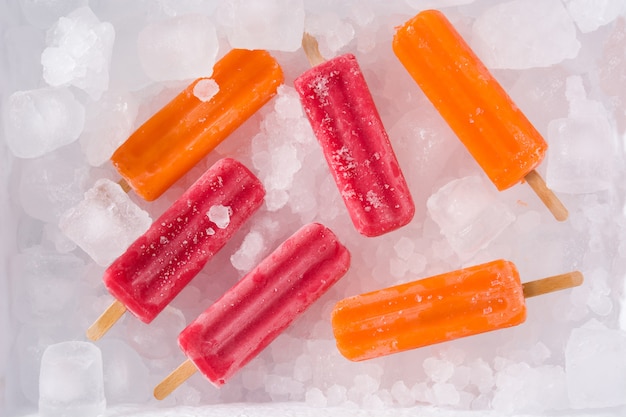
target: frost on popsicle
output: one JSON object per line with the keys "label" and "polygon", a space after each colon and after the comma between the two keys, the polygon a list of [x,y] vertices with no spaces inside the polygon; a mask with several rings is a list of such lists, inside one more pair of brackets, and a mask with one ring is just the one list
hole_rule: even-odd
{"label": "frost on popsicle", "polygon": [[582,273],[575,271],[522,284],[516,267],[511,261],[497,260],[343,299],[336,304],[331,314],[331,322],[339,351],[347,358],[353,361],[361,361],[491,331],[519,325],[526,320],[526,298],[581,285],[583,280]]}
{"label": "frost on popsicle", "polygon": [[[393,39],[393,51],[400,61],[486,174],[500,191],[507,189],[525,180],[558,221],[565,221],[568,217],[568,210],[548,187],[535,169],[544,158],[548,145],[537,130],[509,97],[507,93],[457,31],[444,14],[437,10],[426,10],[419,13],[397,29]],[[505,5],[520,4],[515,1]],[[559,1],[557,7],[563,8]]]}
{"label": "frost on popsicle", "polygon": [[87,331],[87,335],[92,341],[101,338],[127,310],[145,323],[151,323],[181,291],[228,242],[236,231],[251,217],[262,204],[265,192],[259,180],[242,163],[230,158],[224,158],[214,164],[139,237],[104,271],[103,282],[115,299]]}
{"label": "frost on popsicle", "polygon": [[354,225],[358,232],[366,236],[379,236],[405,226],[412,220],[415,210],[413,200],[363,75],[354,55],[346,54],[324,62],[317,48],[316,40],[306,33],[303,42],[309,61],[316,65],[298,77],[294,83],[313,130],[321,146],[328,165]]}
{"label": "frost on popsicle", "polygon": [[163,399],[194,373],[197,369],[217,387],[221,386],[279,336],[287,327],[346,273],[350,265],[350,254],[331,230],[317,222],[302,227],[284,242],[179,334],[179,344],[188,359],[160,383],[155,389],[154,394],[157,399]]}

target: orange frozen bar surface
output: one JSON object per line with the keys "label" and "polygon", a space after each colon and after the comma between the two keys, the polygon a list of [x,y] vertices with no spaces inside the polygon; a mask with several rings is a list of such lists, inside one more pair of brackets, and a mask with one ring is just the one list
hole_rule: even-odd
{"label": "orange frozen bar surface", "polygon": [[266,51],[233,49],[215,64],[213,74],[210,78],[216,82],[220,90],[206,102],[193,95],[196,84],[207,78],[197,79],[140,127],[116,151],[111,158],[113,164],[132,189],[145,200],[151,201],[158,197],[276,94],[278,86],[283,83],[283,73],[277,61]]}
{"label": "orange frozen bar surface", "polygon": [[517,325],[525,321],[526,311],[524,292],[517,269],[512,262],[502,260],[492,262],[463,269],[380,290],[348,298],[338,302],[332,313],[332,325],[338,348],[345,357],[354,361],[364,360],[489,331]]}
{"label": "orange frozen bar surface", "polygon": [[547,143],[516,105],[443,14],[435,10],[427,10],[420,13],[397,29],[393,42],[393,49],[398,58],[498,189],[504,190],[522,181],[542,160],[547,149]]}

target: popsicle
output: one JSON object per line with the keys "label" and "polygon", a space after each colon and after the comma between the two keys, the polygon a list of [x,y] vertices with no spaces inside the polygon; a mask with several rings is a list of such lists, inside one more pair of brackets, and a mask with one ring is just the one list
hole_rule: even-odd
{"label": "popsicle", "polygon": [[188,359],[155,388],[154,394],[157,399],[163,399],[197,370],[207,377],[218,388],[268,345],[301,314],[347,272],[350,264],[350,255],[331,230],[318,223],[312,223],[303,227],[285,241],[280,246],[181,332],[177,341]]}
{"label": "popsicle", "polygon": [[311,52],[311,44],[315,39],[305,36],[303,43],[315,66],[298,77],[294,84],[314,132],[323,150],[325,158],[356,229],[365,236],[378,236],[400,228],[410,222],[415,212],[415,207],[406,182],[363,75],[354,55],[346,54],[324,62],[315,46]]}
{"label": "popsicle", "polygon": [[207,78],[201,78],[194,81],[183,91],[135,131],[112,155],[111,161],[130,188],[147,201],[151,201],[158,197],[276,94],[278,86],[283,82],[283,73],[277,61],[266,51],[233,49],[215,64],[210,80],[214,81],[219,89],[211,98],[198,93]]}
{"label": "popsicle", "polygon": [[526,320],[526,298],[579,285],[583,279],[582,274],[576,271],[522,284],[516,266],[511,261],[497,260],[491,262],[348,298],[338,302],[332,312],[331,319],[338,349],[347,359],[359,361],[521,324]]}
{"label": "popsicle", "polygon": [[545,183],[535,169],[542,161],[547,149],[547,144],[541,135],[514,103],[502,87],[441,12],[434,10],[427,10],[419,13],[397,29],[393,41],[393,50],[400,61],[498,189],[503,190],[526,180],[558,221],[565,221],[568,216],[567,210]]}
{"label": "popsicle", "polygon": [[145,323],[150,323],[228,241],[241,226],[262,204],[265,194],[262,184],[244,165],[234,159],[226,158],[217,162],[208,170],[169,208],[157,219],[147,231],[130,245],[128,249],[107,268],[103,277],[104,284],[116,300],[88,330],[86,335],[93,340],[97,340],[128,310]]}

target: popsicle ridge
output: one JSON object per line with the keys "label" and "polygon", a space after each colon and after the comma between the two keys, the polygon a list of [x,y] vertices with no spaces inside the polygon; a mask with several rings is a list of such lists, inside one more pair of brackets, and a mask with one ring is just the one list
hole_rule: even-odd
{"label": "popsicle ridge", "polygon": [[283,73],[277,61],[266,51],[234,49],[216,63],[211,79],[217,83],[219,90],[209,101],[202,101],[193,94],[196,84],[204,79],[197,79],[174,99],[141,126],[116,150],[111,159],[115,167],[137,194],[149,201],[158,197],[276,94],[278,86],[283,82]]}
{"label": "popsicle ridge", "polygon": [[333,285],[349,268],[350,254],[331,231],[320,224],[314,223],[302,228],[282,244],[184,330],[179,337],[179,345],[188,357],[214,385],[220,386],[264,348],[289,325],[294,319]]}
{"label": "popsicle ridge", "polygon": [[294,82],[314,132],[323,149],[325,157],[353,222],[358,231],[367,236],[377,236],[406,225],[412,219],[415,211],[413,201],[381,120],[370,93],[354,55],[346,54],[325,62],[302,74]]}
{"label": "popsicle ridge", "polygon": [[513,326],[523,322],[526,317],[525,301],[517,270],[511,262],[499,260],[490,263],[476,266],[352,297],[339,301],[333,310],[331,318],[338,348],[342,354],[350,360],[359,361],[501,328]]}
{"label": "popsicle ridge", "polygon": [[[130,246],[124,255],[117,259],[105,272],[103,280],[108,290],[142,321],[149,323],[171,300],[226,243],[241,225],[262,203],[265,192],[261,183],[247,168],[235,160],[227,158],[219,161],[177,200],[167,212],[154,222],[150,229]],[[215,223],[211,218],[211,211],[215,206],[228,216]],[[171,218],[171,212],[179,213],[175,219]]]}
{"label": "popsicle ridge", "polygon": [[[441,12],[434,10],[422,11],[398,29],[393,41],[393,50],[412,76],[499,190],[504,190],[518,183],[541,162],[547,149],[547,145],[541,135],[513,102],[505,91]],[[485,138],[481,141],[471,140],[478,135]],[[501,158],[506,154],[511,158]]]}

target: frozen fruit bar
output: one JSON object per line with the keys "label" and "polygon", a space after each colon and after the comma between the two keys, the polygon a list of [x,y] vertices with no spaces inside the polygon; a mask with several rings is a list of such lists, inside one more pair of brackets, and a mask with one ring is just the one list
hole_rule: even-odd
{"label": "frozen fruit bar", "polygon": [[314,132],[321,145],[327,162],[356,229],[364,236],[377,236],[398,229],[411,221],[415,211],[413,200],[361,70],[354,55],[346,54],[317,65],[299,76],[294,83]]}
{"label": "frozen fruit bar", "polygon": [[[152,224],[148,231],[131,244],[124,254],[115,260],[104,273],[104,284],[117,301],[112,305],[113,317],[119,316],[127,309],[144,322],[150,323],[229,240],[242,225],[262,204],[265,192],[261,183],[246,167],[236,160],[226,158],[217,162],[184,193],[171,207]],[[88,337],[98,339],[110,326],[99,319],[88,331]]]}
{"label": "frozen fruit bar", "polygon": [[[144,199],[150,201],[158,197],[276,94],[278,86],[284,81],[282,71],[276,60],[267,51],[234,49],[217,62],[211,79],[202,78],[195,81],[133,133],[116,151],[111,158],[113,164],[132,189]],[[206,85],[208,80],[218,91],[214,94]]]}
{"label": "frozen fruit bar", "polygon": [[162,399],[187,377],[197,369],[215,385],[219,387],[268,345],[303,312],[347,272],[350,262],[350,253],[337,239],[332,231],[320,224],[314,223],[303,227],[290,237],[186,328],[179,336],[179,345],[189,359],[155,389],[155,397]]}
{"label": "frozen fruit bar", "polygon": [[582,282],[582,276],[578,271],[527,283],[522,285],[515,265],[509,261],[498,260],[491,262],[344,299],[337,304],[332,313],[332,324],[338,348],[345,357],[354,361],[364,360],[476,334],[518,325],[525,321],[526,315],[525,298],[578,285]]}
{"label": "frozen fruit bar", "polygon": [[547,149],[545,140],[513,102],[501,86],[440,11],[428,10],[420,13],[398,28],[393,40],[393,50],[398,58],[498,189],[502,191],[526,179],[558,220],[566,220],[567,211],[534,170],[543,159]]}

